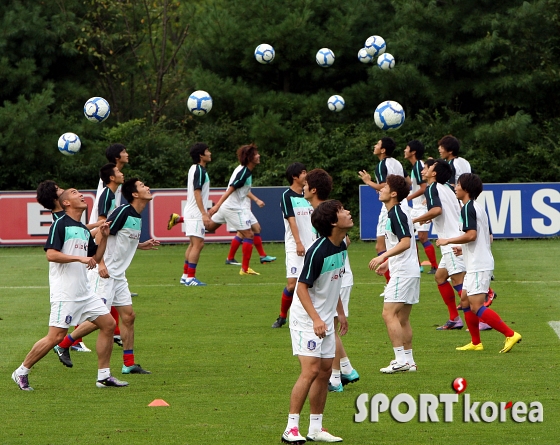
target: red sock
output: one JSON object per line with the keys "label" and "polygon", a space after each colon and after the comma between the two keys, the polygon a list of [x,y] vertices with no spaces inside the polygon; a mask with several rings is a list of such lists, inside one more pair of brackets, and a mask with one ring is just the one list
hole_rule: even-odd
{"label": "red sock", "polygon": [[[74,340],[74,344],[73,342],[72,346],[77,345],[84,340],[80,337],[80,338]],[[74,330],[78,328],[79,326],[80,325],[76,325],[74,329]]]}
{"label": "red sock", "polygon": [[125,350],[127,351],[123,351],[123,361],[125,366],[129,367],[134,365],[135,363],[134,355],[133,350]]}
{"label": "red sock", "polygon": [[258,252],[261,257],[267,256],[264,250],[262,242],[261,234],[259,233],[255,233],[254,235],[253,242],[254,240],[254,245]]}
{"label": "red sock", "polygon": [[427,241],[427,242],[423,244],[424,250],[433,268],[437,268],[438,266],[435,249],[431,242]]}
{"label": "red sock", "polygon": [[182,215],[180,218],[176,220],[176,224],[183,223],[184,223],[184,219]]}
{"label": "red sock", "polygon": [[233,260],[238,249],[242,244],[243,240],[237,236],[236,236],[231,240],[230,251],[228,257],[229,260]]}
{"label": "red sock", "polygon": [[243,255],[242,262],[242,269],[246,272],[249,268],[250,259],[252,254],[253,246],[253,240],[251,239],[244,239],[242,245],[242,251]]}
{"label": "red sock", "polygon": [[494,329],[507,337],[510,337],[514,335],[514,331],[505,324],[501,319],[497,313],[490,309],[486,307],[482,306],[477,313],[478,317],[485,323],[489,325]]}
{"label": "red sock", "polygon": [[66,349],[71,347],[74,343],[74,339],[72,338],[70,334],[69,333],[58,345],[59,347],[64,348]]}
{"label": "red sock", "polygon": [[183,274],[186,274],[184,275],[188,274],[188,268],[189,270],[188,263],[185,259],[184,266]]}
{"label": "red sock", "polygon": [[473,345],[477,345],[481,342],[480,338],[479,323],[479,319],[468,307],[463,309],[465,319],[471,338]]}
{"label": "red sock", "polygon": [[458,312],[456,306],[455,297],[455,293],[453,288],[449,282],[446,281],[442,284],[438,285],[438,289],[441,295],[444,302],[448,308],[449,314],[449,319],[453,320],[458,316]]}
{"label": "red sock", "polygon": [[114,332],[114,335],[120,335],[119,320],[119,316],[118,312],[116,308],[112,306],[110,312],[113,318],[115,319],[116,325]]}
{"label": "red sock", "polygon": [[189,263],[187,271],[187,277],[190,278],[194,278],[196,274],[196,268],[197,264],[191,263]]}
{"label": "red sock", "polygon": [[291,306],[293,299],[293,292],[289,292],[285,287],[282,294],[281,302],[280,317],[285,318],[287,318],[287,313]]}

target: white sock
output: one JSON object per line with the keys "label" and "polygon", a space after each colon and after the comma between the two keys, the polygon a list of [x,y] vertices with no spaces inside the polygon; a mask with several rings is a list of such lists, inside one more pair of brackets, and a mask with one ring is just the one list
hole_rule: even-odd
{"label": "white sock", "polygon": [[310,414],[310,420],[309,431],[308,435],[310,435],[318,432],[321,431],[322,427],[322,421],[323,415],[321,414]]}
{"label": "white sock", "polygon": [[406,363],[406,361],[404,353],[404,347],[402,346],[398,347],[394,347],[395,359],[398,362],[396,363],[402,364]]}
{"label": "white sock", "polygon": [[349,375],[353,370],[354,369],[351,364],[347,356],[343,358],[341,358],[340,363],[340,369],[342,374]]}
{"label": "white sock", "polygon": [[405,360],[411,366],[415,364],[413,357],[412,349],[408,349],[410,350],[404,350]]}
{"label": "white sock", "polygon": [[289,414],[288,418],[288,422],[286,430],[290,430],[294,427],[298,428],[299,430],[299,422],[300,414]]}
{"label": "white sock", "polygon": [[22,365],[16,369],[16,375],[20,375],[18,376],[24,375],[28,375],[30,371],[31,370],[25,367],[24,366],[22,362]]}
{"label": "white sock", "polygon": [[335,370],[333,367],[332,372],[330,379],[330,384],[333,386],[338,387],[339,384],[341,384],[341,371],[339,370]]}
{"label": "white sock", "polygon": [[110,369],[111,368],[104,368],[102,369],[98,369],[98,376],[97,380],[100,381],[105,379],[111,376]]}
{"label": "white sock", "polygon": [[186,275],[188,274],[183,274],[181,279],[183,280],[187,280],[190,278]]}

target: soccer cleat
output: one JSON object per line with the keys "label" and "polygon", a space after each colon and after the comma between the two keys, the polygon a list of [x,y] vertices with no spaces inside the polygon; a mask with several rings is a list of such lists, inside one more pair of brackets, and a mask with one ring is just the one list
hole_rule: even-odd
{"label": "soccer cleat", "polygon": [[181,216],[175,213],[172,213],[167,224],[167,230],[171,230],[178,222]]}
{"label": "soccer cleat", "polygon": [[131,297],[134,297],[138,296],[138,293],[131,293]]}
{"label": "soccer cleat", "polygon": [[494,302],[492,301],[497,298],[497,294],[490,288],[488,292],[485,297],[484,306],[487,307],[492,306],[490,305]]}
{"label": "soccer cleat", "polygon": [[260,275],[260,273],[254,271],[253,269],[249,268],[245,271],[242,269],[241,268],[239,274],[242,275]]}
{"label": "soccer cleat", "polygon": [[276,260],[276,257],[272,257],[272,256],[267,255],[265,256],[260,257],[260,260],[261,264],[272,262]]}
{"label": "soccer cleat", "polygon": [[59,361],[67,367],[72,368],[73,364],[70,357],[69,348],[61,348],[60,346],[56,345],[53,349],[53,350],[57,355],[59,359]]}
{"label": "soccer cleat", "polygon": [[228,265],[241,266],[242,264],[236,260],[235,261],[235,257],[234,259],[226,259],[225,264]]}
{"label": "soccer cleat", "polygon": [[499,352],[502,353],[506,353],[510,351],[516,343],[522,342],[521,341],[522,337],[519,333],[515,332],[514,331],[514,335],[506,338],[504,348]]}
{"label": "soccer cleat", "polygon": [[337,386],[333,385],[329,382],[328,385],[328,391],[331,392],[343,392],[343,386],[340,382]]}
{"label": "soccer cleat", "polygon": [[190,280],[186,280],[182,278],[181,277],[180,284],[181,284],[185,286],[206,286],[207,284],[202,282],[195,278],[194,278]]}
{"label": "soccer cleat", "polygon": [[123,347],[123,345],[122,340],[120,335],[114,335],[113,338],[114,343],[121,347]]}
{"label": "soccer cleat", "polygon": [[74,345],[71,346],[71,350],[78,352],[91,352],[91,348],[90,350],[83,342],[79,342],[78,344]]}
{"label": "soccer cleat", "polygon": [[97,388],[114,387],[124,387],[128,386],[128,382],[124,381],[121,381],[116,378],[112,376],[110,376],[107,378],[102,380],[98,380],[96,383]]}
{"label": "soccer cleat", "polygon": [[135,364],[131,366],[127,366],[123,364],[122,370],[122,374],[151,374],[151,372],[144,369],[138,364]]}
{"label": "soccer cleat", "polygon": [[407,363],[402,364],[397,362],[398,361],[395,360],[391,361],[388,367],[382,368],[381,367],[380,372],[388,374],[407,371],[410,369],[410,365]]}
{"label": "soccer cleat", "polygon": [[471,350],[474,351],[480,351],[484,350],[482,343],[475,345],[471,342],[470,343],[464,346],[460,347],[456,347],[456,350],[465,351]]}
{"label": "soccer cleat", "polygon": [[350,383],[354,383],[358,381],[360,377],[356,370],[354,368],[351,373],[347,374],[341,373],[341,381],[343,386],[345,386]]}
{"label": "soccer cleat", "polygon": [[462,320],[457,321],[449,320],[445,323],[445,324],[436,328],[436,330],[448,330],[461,329],[463,328],[463,324]]}
{"label": "soccer cleat", "polygon": [[384,289],[382,293],[381,292],[379,296],[382,297],[386,296],[385,295],[385,291],[387,286],[385,284]]}
{"label": "soccer cleat", "polygon": [[432,267],[427,273],[428,274],[435,274],[437,272],[437,268],[436,267]]}
{"label": "soccer cleat", "polygon": [[280,328],[284,325],[286,324],[286,318],[279,316],[275,322],[273,323],[271,327],[274,328]]}
{"label": "soccer cleat", "polygon": [[338,442],[342,442],[343,440],[342,438],[334,436],[327,431],[326,429],[322,428],[321,430],[313,433],[309,433],[306,438],[308,441],[315,442],[327,442],[331,443]]}
{"label": "soccer cleat", "polygon": [[13,380],[18,386],[20,390],[29,391],[33,391],[33,388],[29,386],[28,377],[28,375],[17,375],[15,370],[12,374],[12,378]]}
{"label": "soccer cleat", "polygon": [[420,266],[420,273],[423,273],[424,272],[424,268],[421,264]]}
{"label": "soccer cleat", "polygon": [[479,321],[479,331],[481,331],[492,330],[493,328],[489,325],[481,321]]}
{"label": "soccer cleat", "polygon": [[417,364],[412,364],[414,365],[409,365],[409,368],[407,372],[416,372],[417,370]]}
{"label": "soccer cleat", "polygon": [[281,438],[282,443],[293,444],[302,445],[306,442],[306,438],[300,435],[298,427],[294,427],[289,430],[286,430],[283,434]]}

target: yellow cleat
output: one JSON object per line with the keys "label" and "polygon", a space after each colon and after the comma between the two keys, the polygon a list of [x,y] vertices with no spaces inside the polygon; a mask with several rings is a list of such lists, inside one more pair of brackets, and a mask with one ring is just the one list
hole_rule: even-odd
{"label": "yellow cleat", "polygon": [[180,220],[180,215],[176,214],[177,213],[172,213],[170,216],[167,226],[167,230],[171,230],[178,222],[179,218]]}
{"label": "yellow cleat", "polygon": [[475,345],[471,342],[470,343],[466,345],[461,347],[457,347],[456,350],[466,351],[469,350],[476,351],[480,351],[484,350],[482,343]]}
{"label": "yellow cleat", "polygon": [[515,332],[514,331],[514,335],[506,338],[504,348],[499,352],[502,353],[506,353],[510,351],[516,343],[520,342],[522,338],[522,337],[519,333]]}
{"label": "yellow cleat", "polygon": [[255,272],[253,269],[249,268],[245,271],[242,269],[241,268],[239,274],[242,275],[260,275],[260,273]]}

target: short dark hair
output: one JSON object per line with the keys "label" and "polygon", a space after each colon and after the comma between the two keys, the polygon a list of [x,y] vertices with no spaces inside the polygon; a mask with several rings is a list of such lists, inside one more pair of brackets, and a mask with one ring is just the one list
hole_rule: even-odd
{"label": "short dark hair", "polygon": [[443,137],[438,141],[438,146],[442,146],[446,151],[451,152],[454,156],[458,156],[459,153],[460,143],[458,139],[451,135],[447,135]]}
{"label": "short dark hair", "polygon": [[449,163],[442,159],[429,159],[424,163],[429,167],[435,164],[434,170],[436,173],[436,182],[443,184],[447,183],[453,175],[452,169]]}
{"label": "short dark hair", "polygon": [[459,176],[458,181],[461,187],[469,196],[471,200],[476,200],[483,190],[483,185],[482,181],[479,176],[473,173],[464,173]]}
{"label": "short dark hair", "polygon": [[316,193],[318,198],[323,201],[328,199],[333,187],[333,182],[332,178],[325,170],[321,169],[313,169],[307,173],[307,177],[306,177],[308,188],[309,190],[316,189]]}
{"label": "short dark hair", "polygon": [[388,185],[391,192],[397,192],[397,201],[400,202],[405,199],[409,195],[410,189],[405,180],[403,176],[391,174],[387,176],[386,183]]}
{"label": "short dark hair", "polygon": [[416,140],[412,140],[407,143],[407,145],[410,149],[410,152],[414,152],[415,154],[416,159],[419,160],[423,159],[424,154],[425,152],[425,148],[421,141]]}
{"label": "short dark hair", "polygon": [[396,143],[393,138],[389,137],[385,137],[381,138],[381,148],[384,148],[386,156],[391,157],[396,147]]}
{"label": "short dark hair", "polygon": [[116,164],[118,159],[120,158],[120,153],[126,149],[125,145],[118,143],[117,143],[110,145],[106,150],[106,157],[109,162],[112,163]]}
{"label": "short dark hair", "polygon": [[294,177],[299,177],[303,171],[307,170],[304,164],[303,164],[299,162],[296,162],[291,164],[287,167],[286,174],[286,178],[288,181],[290,185],[292,185],[294,180]]}
{"label": "short dark hair", "polygon": [[37,194],[36,199],[43,207],[52,211],[55,207],[55,202],[58,198],[57,192],[58,186],[53,180],[47,180],[40,183],[37,189]]}
{"label": "short dark hair", "polygon": [[198,142],[191,146],[190,151],[190,155],[193,161],[193,163],[197,164],[200,163],[200,157],[204,155],[206,150],[209,148],[208,145],[202,142]]}
{"label": "short dark hair", "polygon": [[336,200],[330,200],[322,203],[314,210],[311,216],[311,222],[313,226],[322,237],[327,237],[332,234],[333,226],[338,220],[338,212],[343,206],[341,202]]}
{"label": "short dark hair", "polygon": [[108,163],[103,166],[99,171],[99,175],[105,186],[107,186],[111,181],[111,176],[114,176],[114,169],[116,168],[116,164],[112,163]]}
{"label": "short dark hair", "polygon": [[129,202],[127,203],[132,203],[134,199],[133,194],[133,193],[137,193],[137,189],[136,182],[140,181],[140,179],[138,178],[132,178],[125,181],[122,186],[122,196]]}
{"label": "short dark hair", "polygon": [[257,152],[257,145],[253,144],[244,145],[240,147],[237,151],[237,156],[239,161],[241,165],[246,166],[252,161]]}

